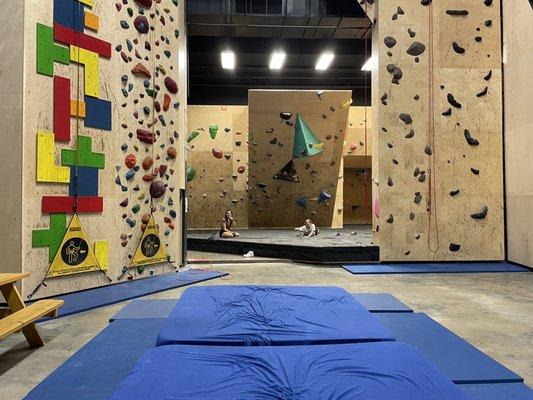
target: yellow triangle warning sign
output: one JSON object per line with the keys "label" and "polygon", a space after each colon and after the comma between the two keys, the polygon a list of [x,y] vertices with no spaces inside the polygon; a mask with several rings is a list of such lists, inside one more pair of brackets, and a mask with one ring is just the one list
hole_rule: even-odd
{"label": "yellow triangle warning sign", "polygon": [[48,273],[46,277],[51,277],[68,275],[86,272],[98,271],[101,269],[93,251],[84,232],[77,214],[74,214],[62,241],[60,247],[55,256]]}
{"label": "yellow triangle warning sign", "polygon": [[133,267],[151,264],[159,263],[167,261],[167,255],[164,246],[161,242],[156,224],[153,215],[151,215],[140,242],[132,260],[131,267]]}

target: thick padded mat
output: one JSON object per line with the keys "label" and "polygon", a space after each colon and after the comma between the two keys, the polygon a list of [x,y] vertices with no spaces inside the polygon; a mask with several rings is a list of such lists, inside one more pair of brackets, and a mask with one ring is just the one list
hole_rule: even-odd
{"label": "thick padded mat", "polygon": [[173,344],[231,345],[287,345],[347,343],[390,340],[394,340],[393,335],[367,310],[354,299],[352,295],[338,287],[315,287],[235,286],[210,286],[208,287],[193,287],[186,290],[162,328],[157,342],[158,346]]}
{"label": "thick padded mat", "polygon": [[374,315],[393,333],[397,341],[411,344],[422,352],[428,359],[434,363],[455,383],[486,383],[509,382],[523,382],[522,378],[473,346],[426,315],[421,313],[382,313]]}
{"label": "thick padded mat", "polygon": [[301,346],[220,347],[216,346],[162,346],[147,352],[113,395],[111,400],[159,400],[163,399],[182,400],[269,400],[273,399],[290,400],[469,400],[467,396],[415,348],[406,344],[391,342],[377,342],[339,345]]}
{"label": "thick padded mat", "polygon": [[513,272],[530,272],[527,268],[510,263],[504,262],[486,262],[480,263],[394,263],[352,264],[342,265],[342,268],[354,274],[414,274],[437,273],[490,273]]}
{"label": "thick padded mat", "polygon": [[353,297],[364,307],[368,310],[373,313],[390,312],[414,312],[411,308],[392,295],[388,293],[352,293]]}
{"label": "thick padded mat", "polygon": [[522,383],[498,383],[494,384],[465,384],[457,386],[470,396],[471,400],[533,400],[533,390],[524,384]]}

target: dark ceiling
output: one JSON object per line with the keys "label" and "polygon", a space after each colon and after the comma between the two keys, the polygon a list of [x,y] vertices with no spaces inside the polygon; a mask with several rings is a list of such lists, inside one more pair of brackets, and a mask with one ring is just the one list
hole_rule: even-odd
{"label": "dark ceiling", "polygon": [[[249,89],[351,89],[354,93],[354,104],[370,104],[370,74],[359,70],[371,53],[371,24],[355,0],[333,1],[336,7],[318,5],[319,9],[309,10],[309,16],[292,16],[286,5],[297,5],[295,0],[280,1],[284,15],[255,15],[245,14],[231,15],[232,10],[222,16],[220,12],[225,0],[220,0],[221,7],[213,7],[213,0],[189,0],[188,7],[189,85],[189,104],[248,104],[247,94]],[[314,70],[319,54],[326,50],[334,52],[335,58],[330,68],[323,72]],[[235,70],[225,70],[221,68],[220,52],[229,49],[235,52],[237,63]],[[269,69],[270,54],[275,50],[283,50],[287,55],[284,67],[277,71]],[[246,0],[244,6],[255,6],[258,0]],[[307,1],[307,5],[321,2],[316,0]],[[328,12],[341,15],[315,15]],[[279,2],[269,0],[259,0],[271,4]],[[297,10],[301,14],[305,14],[306,10]],[[327,5],[330,1],[321,0]]]}

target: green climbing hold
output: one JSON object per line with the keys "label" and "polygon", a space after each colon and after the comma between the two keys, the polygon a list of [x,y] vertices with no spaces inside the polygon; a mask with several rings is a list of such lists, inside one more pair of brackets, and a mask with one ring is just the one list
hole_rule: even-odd
{"label": "green climbing hold", "polygon": [[135,204],[132,208],[132,212],[135,213],[139,212],[140,208],[140,205],[139,204]]}
{"label": "green climbing hold", "polygon": [[293,150],[293,158],[310,157],[318,154],[323,151],[323,144],[319,140],[300,115],[298,113],[295,126],[295,136]]}
{"label": "green climbing hold", "polygon": [[218,125],[211,125],[209,128],[210,135],[212,139],[215,139],[217,135],[218,131]]}
{"label": "green climbing hold", "polygon": [[190,133],[187,139],[187,143],[189,143],[201,134],[197,131],[194,131]]}
{"label": "green climbing hold", "polygon": [[196,175],[196,171],[192,166],[188,165],[186,169],[187,182],[188,180],[188,182],[193,181]]}
{"label": "green climbing hold", "polygon": [[178,0],[172,0],[173,4],[176,6],[178,6]]}

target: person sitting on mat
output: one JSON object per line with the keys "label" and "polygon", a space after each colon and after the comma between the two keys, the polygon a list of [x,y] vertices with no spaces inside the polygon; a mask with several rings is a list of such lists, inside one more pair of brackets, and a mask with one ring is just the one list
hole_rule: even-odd
{"label": "person sitting on mat", "polygon": [[301,227],[297,228],[294,229],[297,231],[302,232],[304,237],[310,237],[318,235],[319,231],[319,230],[315,225],[310,219],[306,219],[305,223],[306,224]]}
{"label": "person sitting on mat", "polygon": [[219,232],[219,236],[222,238],[235,238],[240,236],[238,232],[231,231],[231,228],[235,225],[235,221],[232,214],[232,211],[228,210],[225,215],[225,216],[221,222],[221,224]]}

